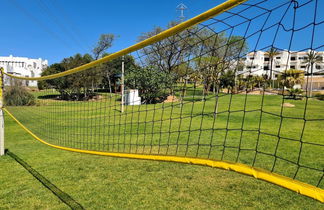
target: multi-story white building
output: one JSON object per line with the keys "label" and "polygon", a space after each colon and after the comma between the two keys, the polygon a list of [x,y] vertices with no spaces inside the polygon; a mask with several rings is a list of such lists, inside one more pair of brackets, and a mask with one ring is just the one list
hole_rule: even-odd
{"label": "multi-story white building", "polygon": [[[25,57],[14,57],[11,55],[7,57],[4,57],[0,56],[0,67],[4,68],[4,72],[12,74],[27,77],[39,77],[41,74],[43,69],[45,69],[48,65],[48,61],[46,60],[42,60],[41,58],[37,59],[32,59]],[[34,87],[38,86],[37,85],[37,81],[24,81],[23,85]],[[5,79],[5,85],[10,85],[10,81],[7,79]]]}
{"label": "multi-story white building", "polygon": [[[295,69],[307,71],[307,64],[305,61],[308,52],[278,51],[278,54],[273,57],[272,66],[272,78],[276,78],[279,73],[289,69]],[[271,63],[268,52],[261,51],[252,52],[247,54],[246,58],[244,59],[245,65],[244,69],[239,73],[247,74],[262,75],[266,75],[270,76]],[[313,73],[320,72],[324,73],[324,62],[320,63],[314,64],[313,69]],[[317,53],[323,60],[324,56],[324,50]]]}

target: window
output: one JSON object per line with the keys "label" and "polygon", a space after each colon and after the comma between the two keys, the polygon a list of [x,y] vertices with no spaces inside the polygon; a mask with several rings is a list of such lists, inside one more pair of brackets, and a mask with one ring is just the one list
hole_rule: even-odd
{"label": "window", "polygon": [[265,57],[264,60],[265,61],[269,61],[269,57]]}
{"label": "window", "polygon": [[276,59],[281,59],[281,57],[276,57]]}
{"label": "window", "polygon": [[254,57],[250,57],[250,60],[254,60]]}
{"label": "window", "polygon": [[321,66],[317,65],[316,64],[316,69],[321,69]]}
{"label": "window", "polygon": [[304,65],[299,68],[306,68],[306,66]]}
{"label": "window", "polygon": [[279,68],[280,68],[280,65],[277,65],[274,67]]}
{"label": "window", "polygon": [[264,70],[269,70],[269,66],[264,66]]}
{"label": "window", "polygon": [[290,67],[291,69],[295,69],[297,67],[295,65],[291,65]]}
{"label": "window", "polygon": [[296,59],[296,57],[291,57],[290,59],[291,61],[295,61]]}
{"label": "window", "polygon": [[36,66],[36,63],[34,61],[33,63],[33,67],[35,70]]}

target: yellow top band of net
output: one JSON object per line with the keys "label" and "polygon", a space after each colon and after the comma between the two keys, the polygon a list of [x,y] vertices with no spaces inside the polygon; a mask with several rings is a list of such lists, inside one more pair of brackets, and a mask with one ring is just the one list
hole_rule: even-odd
{"label": "yellow top band of net", "polygon": [[61,77],[83,71],[98,65],[112,60],[119,57],[130,53],[140,49],[174,35],[186,29],[198,24],[224,12],[248,0],[229,0],[195,17],[177,25],[158,34],[129,47],[89,63],[80,66],[66,71],[50,75],[39,77],[28,77],[18,76],[4,72],[3,69],[1,71],[6,75],[13,78],[25,80],[44,80],[53,79]]}

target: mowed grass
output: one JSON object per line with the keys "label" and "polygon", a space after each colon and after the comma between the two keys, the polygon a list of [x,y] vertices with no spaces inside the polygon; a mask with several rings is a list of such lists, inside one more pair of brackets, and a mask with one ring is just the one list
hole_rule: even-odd
{"label": "mowed grass", "polygon": [[[87,150],[185,156],[206,158],[239,162],[261,168],[311,184],[319,187],[324,188],[324,181],[322,180],[324,164],[324,138],[322,134],[324,127],[324,102],[315,99],[293,100],[285,100],[279,95],[251,95],[241,94],[231,95],[221,94],[217,97],[210,95],[203,101],[201,96],[189,90],[182,103],[178,101],[170,103],[166,103],[135,106],[126,106],[124,114],[120,112],[120,96],[103,94],[101,100],[87,101],[62,101],[53,99],[39,99],[39,106],[7,107],[10,112],[27,127],[45,141],[58,145]],[[38,96],[46,96],[55,95],[55,92],[42,91],[33,93]],[[296,107],[282,107],[283,102],[293,103]]]}
{"label": "mowed grass", "polygon": [[[229,171],[200,166],[172,163],[107,157],[75,153],[60,150],[49,147],[35,140],[15,123],[10,117],[5,115],[6,148],[21,158],[55,185],[62,190],[87,209],[104,209],[108,208],[115,209],[199,209],[229,209],[238,208],[249,209],[254,208],[265,209],[323,209],[323,204],[312,199],[269,183],[255,179],[251,177]],[[8,156],[2,156],[0,160],[1,166],[0,181],[1,185],[0,196],[1,209],[70,209],[15,161]]]}

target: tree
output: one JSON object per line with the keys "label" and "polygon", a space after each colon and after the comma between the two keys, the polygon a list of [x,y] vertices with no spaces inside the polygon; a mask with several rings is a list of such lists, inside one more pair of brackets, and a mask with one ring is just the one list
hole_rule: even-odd
{"label": "tree", "polygon": [[244,77],[243,73],[239,75],[237,75],[236,86],[238,90],[242,90],[246,89],[246,91],[253,91],[256,87],[260,88],[264,88],[268,83],[267,75],[253,75],[251,74]]}
{"label": "tree", "polygon": [[189,76],[189,80],[193,82],[194,82],[194,89],[196,89],[197,85],[197,83],[201,83],[202,81],[202,77],[200,73],[198,71],[194,70]]}
{"label": "tree", "polygon": [[237,91],[239,91],[244,89],[245,86],[246,88],[246,81],[243,74],[240,74],[236,76],[236,86],[235,84]]}
{"label": "tree", "polygon": [[[95,94],[95,88],[99,87],[103,82],[105,78],[109,80],[109,87],[111,91],[110,79],[112,75],[110,74],[110,70],[107,70],[107,66],[110,64],[101,64],[101,65],[94,67],[78,73],[55,79],[43,81],[39,82],[38,86],[40,89],[49,88],[53,88],[57,89],[60,93],[62,99],[69,100],[76,100],[87,99],[92,98]],[[94,58],[89,54],[85,54],[83,55],[79,54],[63,59],[61,63],[54,64],[50,66],[42,72],[42,76],[48,75],[61,72],[89,63],[102,57],[106,55],[105,52],[108,48],[112,46],[112,43],[115,37],[113,34],[101,34],[98,42],[92,51]]]}
{"label": "tree", "polygon": [[268,54],[270,65],[270,74],[269,79],[272,80],[273,78],[273,65],[274,57],[280,54],[277,49],[277,48],[272,47],[267,51],[266,52],[267,56]]}
{"label": "tree", "polygon": [[311,72],[310,71],[311,76],[310,87],[309,96],[312,97],[313,81],[313,69],[315,64],[323,63],[322,62],[323,57],[319,55],[318,53],[312,50],[308,52],[305,60],[304,61],[305,64],[307,64],[308,72],[309,75],[309,69]]}
{"label": "tree", "polygon": [[[101,83],[102,77],[99,71],[95,69],[89,69],[89,70],[66,76],[50,80],[44,80],[45,83],[41,83],[41,87],[51,88],[55,88],[60,94],[61,99],[68,100],[75,100],[88,99],[94,96],[94,92],[93,87],[94,83],[97,84]],[[94,59],[88,54],[83,55],[79,54],[74,55],[68,58],[64,58],[60,63],[53,64],[47,68],[42,72],[41,76],[51,75],[51,74],[63,72],[70,69],[71,69],[90,62]],[[90,72],[95,71],[96,72]]]}
{"label": "tree", "polygon": [[187,90],[187,84],[190,79],[190,75],[192,75],[193,71],[193,70],[190,65],[190,62],[184,62],[179,65],[173,70],[173,73],[176,79],[177,77],[178,79],[177,83],[178,81],[181,85],[182,84],[180,88],[181,88],[181,92],[180,97],[181,97],[181,101],[186,94]]}
{"label": "tree", "polygon": [[296,85],[302,85],[304,81],[304,71],[302,70],[290,69],[284,71],[280,74],[279,75],[278,79],[279,79],[281,85],[287,88],[292,88]]}
{"label": "tree", "polygon": [[249,74],[251,75],[246,76],[245,81],[246,81],[245,85],[246,83],[246,87],[247,91],[253,91],[254,89],[258,84],[258,76],[256,76]]}
{"label": "tree", "polygon": [[132,69],[126,74],[125,79],[125,83],[128,88],[135,89],[139,89],[139,94],[143,103],[151,104],[161,102],[165,100],[168,95],[167,90],[172,88],[173,80],[172,75],[160,70],[159,68],[153,66],[149,66],[144,68],[138,67]]}
{"label": "tree", "polygon": [[197,35],[198,39],[195,45],[198,49],[203,49],[201,50],[195,50],[194,53],[197,58],[194,61],[194,65],[195,67],[201,75],[204,83],[204,93],[208,94],[208,90],[212,87],[214,94],[219,87],[219,81],[220,75],[228,71],[233,71],[235,75],[235,72],[241,67],[240,57],[245,54],[248,48],[247,44],[243,38],[239,36],[234,36],[226,37],[226,34],[223,32],[218,34],[209,29],[204,29],[199,31]]}
{"label": "tree", "polygon": [[[94,67],[82,72],[67,76],[68,80],[73,80],[70,82],[72,82],[70,87],[73,89],[69,90],[73,93],[77,93],[78,97],[79,96],[83,95],[80,93],[84,94],[84,99],[87,99],[92,97],[95,95],[94,91],[96,86],[97,87],[100,83],[101,85],[102,77],[102,73],[99,68]],[[65,69],[66,70],[70,69],[92,62],[93,60],[92,56],[89,54],[80,55],[82,54],[77,54],[73,56],[68,58],[63,59],[62,64]],[[83,93],[81,90],[82,87],[83,91]]]}
{"label": "tree", "polygon": [[279,79],[281,85],[284,87],[288,88],[289,95],[295,99],[296,99],[297,95],[301,94],[302,92],[303,91],[299,88],[295,88],[295,85],[302,85],[304,81],[304,72],[303,70],[289,69],[290,70],[286,70],[280,74],[279,75],[278,79]]}
{"label": "tree", "polygon": [[224,58],[228,61],[238,65],[238,68],[242,68],[242,65],[244,65],[244,63],[240,62],[240,58],[247,54],[248,49],[248,45],[245,39],[241,36],[233,36],[233,35],[227,38],[226,39],[226,50]]}
{"label": "tree", "polygon": [[101,34],[97,43],[97,44],[92,51],[94,56],[95,61],[96,60],[102,56],[105,52],[106,50],[112,46],[112,42],[114,41],[115,37],[115,35],[113,34]]}
{"label": "tree", "polygon": [[[187,58],[192,47],[190,44],[192,36],[190,35],[196,27],[191,28],[193,29],[188,29],[173,36],[171,36],[160,41],[152,44],[142,49],[141,52],[145,57],[144,61],[145,61],[147,66],[156,66],[162,71],[169,74],[173,73],[177,68],[180,64],[184,63],[185,58]],[[139,37],[139,41],[142,41],[146,39],[156,35],[162,32],[164,30],[160,27],[155,27],[152,31],[144,33]],[[168,29],[178,24],[178,22],[173,21],[168,24]],[[182,75],[174,75],[179,77],[174,78],[176,81]]]}
{"label": "tree", "polygon": [[232,91],[235,85],[235,72],[233,70],[229,70],[225,72],[222,72],[221,76],[220,77],[220,87],[225,88],[227,88],[228,92],[228,94],[231,89]]}
{"label": "tree", "polygon": [[[103,79],[101,85],[104,88],[109,88],[109,92],[112,93],[112,86],[115,82],[116,84],[116,79],[114,76],[114,75],[121,74],[121,71],[122,57],[119,57],[115,59],[102,64],[98,67],[102,73],[103,75]],[[124,57],[124,61],[125,71],[127,75],[128,70],[136,67],[135,60],[132,55],[125,55]],[[103,56],[109,55],[107,54],[103,54]]]}
{"label": "tree", "polygon": [[213,92],[216,92],[216,89],[219,85],[219,76],[223,69],[222,60],[221,60],[217,57],[209,57],[206,56],[202,57],[198,57],[194,59],[194,67],[199,73],[200,74],[204,84],[203,93],[203,95],[208,95],[210,89],[213,88]]}
{"label": "tree", "polygon": [[[101,34],[98,41],[96,45],[92,51],[94,56],[95,61],[96,60],[101,57],[104,57],[108,55],[108,54],[104,52],[113,45],[112,44],[113,40],[114,42],[115,36],[114,34]],[[111,93],[112,93],[111,86],[111,72],[106,68],[105,64],[101,64],[101,65],[95,67],[97,71],[94,71],[93,74],[94,78],[100,72],[103,74],[105,74],[105,78],[108,80],[108,84],[110,92]],[[102,72],[103,68],[105,72]],[[92,81],[92,85],[93,83],[95,81]],[[94,87],[91,88],[94,89]]]}

